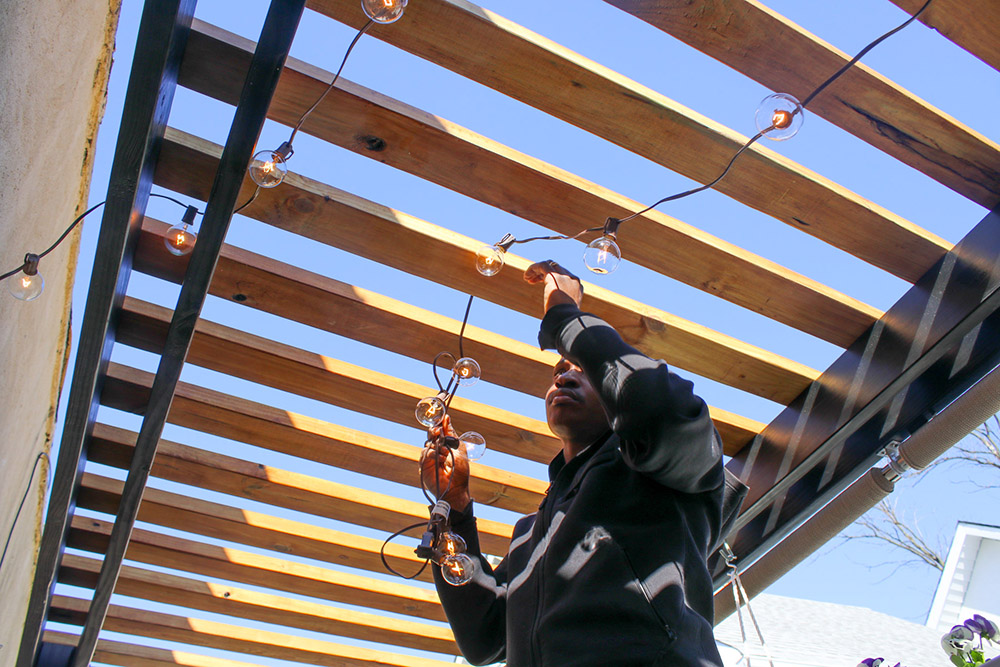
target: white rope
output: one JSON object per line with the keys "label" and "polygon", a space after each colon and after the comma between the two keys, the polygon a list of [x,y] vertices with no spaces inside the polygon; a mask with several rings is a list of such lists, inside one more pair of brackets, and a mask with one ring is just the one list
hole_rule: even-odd
{"label": "white rope", "polygon": [[746,658],[746,667],[751,667],[751,662],[749,646],[742,611],[741,596],[745,603],[748,613],[753,624],[759,641],[770,667],[775,667],[772,657],[750,603],[750,599],[742,583],[736,563],[736,557],[727,542],[720,549],[721,554],[730,570],[730,583],[733,593],[740,630],[743,646],[743,653]]}

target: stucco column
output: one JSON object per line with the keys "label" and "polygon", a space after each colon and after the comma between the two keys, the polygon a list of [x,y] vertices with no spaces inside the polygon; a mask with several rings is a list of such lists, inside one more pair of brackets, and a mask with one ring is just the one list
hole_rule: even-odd
{"label": "stucco column", "polygon": [[[26,252],[39,253],[53,243],[73,219],[86,208],[97,128],[103,114],[120,1],[2,0],[0,7],[0,274],[20,265]],[[13,664],[17,652],[40,539],[44,494],[49,466],[43,457],[32,477],[32,467],[41,452],[48,452],[53,438],[56,408],[69,353],[70,298],[79,239],[77,231],[41,262],[39,269],[46,283],[42,296],[31,302],[16,301],[7,290],[7,280],[0,287],[0,541],[5,541],[13,524],[14,530],[0,573],[0,666]],[[24,505],[14,523],[23,496]]]}

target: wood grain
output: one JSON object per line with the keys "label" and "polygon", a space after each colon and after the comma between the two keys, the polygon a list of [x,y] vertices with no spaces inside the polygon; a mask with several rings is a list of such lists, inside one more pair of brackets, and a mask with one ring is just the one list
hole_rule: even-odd
{"label": "wood grain", "polygon": [[[602,224],[608,216],[624,217],[646,207],[638,202],[440,118],[341,79],[303,126],[303,131],[567,235]],[[626,259],[841,346],[849,345],[879,314],[877,309],[656,210],[623,224],[618,239]],[[212,30],[212,40],[198,32],[192,32],[190,66],[185,68],[182,83],[229,102],[235,92],[218,89],[242,69],[237,63],[248,54],[249,43],[199,23],[200,30]],[[324,91],[332,75],[300,63],[290,63],[272,110],[273,119],[290,125]],[[342,208],[335,205],[318,206],[317,196],[293,196],[287,189],[275,189],[264,196],[270,202],[246,209],[249,214],[279,226],[289,217],[328,217],[326,212]],[[159,184],[197,196],[204,188],[201,179],[162,160],[156,177]],[[814,211],[798,212],[796,226],[810,230],[819,225]],[[773,184],[783,196],[766,195],[769,201],[788,200],[797,194],[784,180]],[[469,271],[470,262],[456,262],[454,255],[438,271]],[[368,150],[364,137],[378,137],[385,145],[376,154]],[[744,138],[716,154],[728,151],[718,170],[722,170]],[[484,230],[482,241],[496,242],[503,230]],[[307,188],[335,196],[330,189],[306,182]],[[218,66],[235,60],[228,75],[218,73]],[[823,238],[837,246],[839,236],[829,232]],[[188,70],[211,61],[212,71]],[[944,253],[930,244],[928,259]],[[656,144],[673,147],[671,141],[658,136]],[[836,233],[868,234],[848,227]],[[918,252],[912,242],[904,247]],[[768,298],[780,292],[784,299]],[[865,211],[875,206],[864,201]],[[763,191],[769,185],[755,185]]]}
{"label": "wood grain", "polygon": [[[994,68],[1000,70],[1000,6],[993,0],[934,0],[918,20],[927,26],[939,32],[947,38]],[[924,4],[924,0],[890,0],[911,15],[918,11]]]}
{"label": "wood grain", "polygon": [[[575,53],[492,12],[462,0],[426,0],[407,8],[405,29],[375,29],[371,35],[503,93],[705,184],[714,179],[747,138],[686,108],[663,95]],[[824,177],[759,144],[747,151],[715,189],[911,282],[922,276],[951,246],[947,242]],[[308,7],[358,29],[364,19],[350,0],[310,0]],[[276,95],[276,103],[284,102],[283,90]],[[301,101],[301,111],[312,102]]]}
{"label": "wood grain", "polygon": [[[203,320],[199,324],[187,362],[308,397],[412,426],[415,401],[435,391],[320,355]],[[185,424],[197,428],[209,428],[216,434],[307,457],[368,474],[386,464],[394,482],[411,483],[417,454],[416,448],[362,433],[206,390],[208,406],[190,409],[199,415],[211,410],[212,416],[193,426],[189,415]],[[547,464],[561,446],[544,424],[508,413],[482,412],[483,405],[455,399],[455,415],[467,413],[467,417],[456,422],[456,429],[481,431],[495,449]],[[159,353],[165,323],[169,321],[169,309],[129,298],[123,306],[117,332],[118,342]],[[710,408],[728,455],[733,456],[763,428],[762,424],[717,408]],[[515,481],[507,474],[482,466],[482,478],[477,477],[476,488],[482,489],[482,501],[500,492],[508,485],[535,488],[532,480]],[[533,496],[523,499],[528,505],[507,508],[522,512],[533,511],[540,499]],[[302,432],[316,433],[322,439],[317,446],[309,446]],[[216,430],[225,425],[235,429],[238,436]],[[196,388],[186,385],[191,401]],[[551,376],[551,369],[545,368],[546,382]]]}
{"label": "wood grain", "polygon": [[[135,529],[127,553],[130,560],[273,590],[434,620],[446,620],[435,591],[395,581],[387,581],[297,561],[286,556],[296,556],[385,574],[385,569],[379,560],[380,541],[248,512],[243,521],[246,544],[282,553],[282,557],[268,556],[167,535],[144,529]],[[76,516],[73,520],[68,543],[74,548],[99,554],[103,554],[112,525],[100,519]],[[415,556],[411,547],[395,542],[386,546],[386,559],[396,569],[405,573],[417,572],[422,561]],[[230,539],[230,531],[217,535],[195,524],[188,527],[193,531],[200,530],[217,539]],[[193,514],[182,507],[177,511],[189,519]],[[428,569],[418,579],[431,582]],[[272,534],[267,539],[257,539],[266,532]]]}
{"label": "wood grain", "polygon": [[[859,62],[810,102],[807,112],[815,113],[990,210],[1000,201],[1000,146]],[[775,12],[752,0],[715,0],[693,3],[688,0],[605,0],[774,90],[792,94],[802,101],[852,58]],[[981,24],[969,3],[952,3],[963,6],[970,23]],[[991,42],[995,46],[1000,40],[1000,23],[996,23]],[[1000,18],[995,1],[992,14]]]}
{"label": "wood grain", "polygon": [[[193,579],[124,565],[118,578],[115,593],[145,600],[309,631],[439,653],[460,654],[451,632],[447,627],[352,610],[320,603],[242,589],[226,584]],[[101,560],[66,553],[62,559],[58,581],[68,585],[92,588],[96,582]]]}
{"label": "wood grain", "polygon": [[[408,350],[410,355],[430,362],[438,351],[453,349],[460,322],[452,320],[444,324],[442,316],[352,285],[336,281],[229,245],[223,250],[210,291],[215,295],[255,308],[394,351]],[[653,357],[678,367],[784,404],[794,399],[819,373],[809,367],[599,287],[587,284],[584,308],[608,321],[631,344]],[[163,223],[147,218],[137,252],[136,269],[164,279],[176,279],[185,264],[165,251],[161,236],[168,227]],[[507,253],[507,264],[517,289],[501,300],[501,305],[521,306],[526,313],[537,316],[539,295],[519,277],[530,262]],[[347,313],[336,308],[342,305],[352,308]],[[445,340],[441,347],[427,340]],[[434,336],[434,330],[448,334]]]}
{"label": "wood grain", "polygon": [[[453,663],[401,655],[329,642],[194,618],[187,618],[115,605],[109,607],[104,627],[107,631],[146,637],[295,662],[334,667],[450,667]],[[53,597],[49,620],[79,625],[90,604],[84,600],[58,595]]]}

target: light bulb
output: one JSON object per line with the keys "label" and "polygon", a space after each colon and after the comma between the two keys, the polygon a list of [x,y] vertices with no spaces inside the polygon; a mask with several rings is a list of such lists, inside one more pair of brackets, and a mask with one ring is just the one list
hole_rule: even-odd
{"label": "light bulb", "polygon": [[441,423],[445,415],[445,404],[438,396],[423,398],[418,403],[415,412],[416,419],[422,425],[428,428],[433,428]]}
{"label": "light bulb", "polygon": [[39,255],[27,252],[20,272],[10,277],[8,283],[8,289],[12,296],[20,300],[27,301],[35,299],[42,293],[44,286],[44,279],[38,272]]}
{"label": "light bulb", "polygon": [[803,124],[804,116],[804,110],[800,102],[792,95],[785,93],[776,93],[767,97],[762,101],[755,114],[755,123],[758,131],[765,132],[764,136],[769,139],[779,141],[789,139],[797,133]]}
{"label": "light bulb", "polygon": [[38,297],[42,293],[44,286],[44,279],[40,274],[36,273],[32,275],[28,275],[23,271],[9,278],[8,285],[8,289],[12,296],[20,300],[27,301],[31,301]]}
{"label": "light bulb", "polygon": [[505,251],[497,245],[485,245],[477,252],[476,261],[476,268],[478,272],[485,276],[489,277],[497,274],[503,268]]}
{"label": "light bulb", "polygon": [[481,377],[481,370],[479,365],[476,360],[470,357],[464,357],[457,360],[453,368],[453,375],[457,378],[459,385],[466,386],[470,386],[476,383]]}
{"label": "light bulb", "polygon": [[460,443],[465,444],[466,455],[469,460],[478,460],[485,454],[486,448],[486,440],[479,432],[469,431],[462,434],[459,438]]}
{"label": "light bulb", "polygon": [[279,151],[263,150],[254,155],[248,167],[249,174],[254,182],[262,188],[272,188],[281,184],[287,173],[287,165],[286,161],[288,156]]}
{"label": "light bulb", "polygon": [[164,243],[168,251],[175,256],[181,256],[189,254],[193,249],[197,236],[194,232],[190,231],[187,224],[179,223],[170,228],[164,238]]}
{"label": "light bulb", "polygon": [[446,531],[439,536],[436,550],[439,560],[449,556],[465,553],[467,548],[465,540],[460,536],[450,531]]}
{"label": "light bulb", "polygon": [[387,24],[395,22],[402,16],[407,4],[407,0],[362,0],[362,6],[365,13],[369,18],[378,23]]}
{"label": "light bulb", "polygon": [[621,258],[621,252],[617,244],[611,236],[605,235],[589,243],[586,247],[584,253],[584,261],[588,269],[597,274],[607,274],[613,272],[619,265]]}
{"label": "light bulb", "polygon": [[466,584],[471,580],[475,573],[476,563],[468,554],[461,553],[454,555],[450,555],[443,558],[440,564],[442,576],[447,583],[454,586],[461,586]]}

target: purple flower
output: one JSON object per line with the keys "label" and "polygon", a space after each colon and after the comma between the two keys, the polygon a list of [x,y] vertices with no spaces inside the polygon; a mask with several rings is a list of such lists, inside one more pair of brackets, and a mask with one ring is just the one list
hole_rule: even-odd
{"label": "purple flower", "polygon": [[991,641],[1000,640],[1000,631],[996,623],[978,614],[974,614],[973,619],[975,621],[980,625],[982,629],[980,633],[983,637]]}
{"label": "purple flower", "polygon": [[884,663],[883,658],[879,657],[880,658],[868,658],[862,661],[857,667],[880,667]]}
{"label": "purple flower", "polygon": [[966,653],[972,649],[974,634],[972,630],[964,625],[956,625],[949,632],[942,636],[941,644],[945,652],[949,655],[958,655]]}

